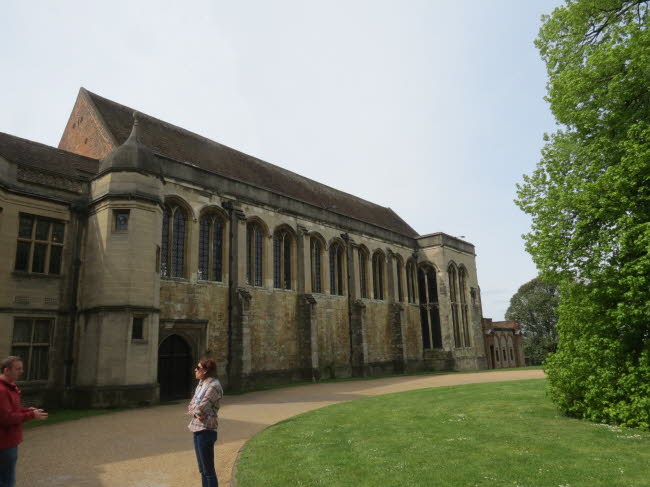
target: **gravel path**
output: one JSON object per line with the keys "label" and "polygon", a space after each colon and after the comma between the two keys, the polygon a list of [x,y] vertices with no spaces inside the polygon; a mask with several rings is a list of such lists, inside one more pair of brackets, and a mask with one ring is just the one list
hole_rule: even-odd
{"label": "gravel path", "polygon": [[[45,426],[25,431],[25,440],[19,449],[17,487],[194,487],[200,484],[191,438],[186,426],[189,421],[185,413],[185,403],[126,411]],[[216,453],[216,465],[221,487],[230,485],[232,469],[239,450],[251,437],[268,426],[295,415],[332,404],[369,396],[440,386],[527,379],[545,377],[541,370],[510,370],[505,371],[427,376],[396,377],[372,380],[313,384],[224,397],[220,414],[220,427]]]}

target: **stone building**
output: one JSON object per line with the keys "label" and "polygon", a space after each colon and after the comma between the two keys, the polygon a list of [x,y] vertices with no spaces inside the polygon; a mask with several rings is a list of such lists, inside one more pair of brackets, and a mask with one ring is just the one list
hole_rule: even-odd
{"label": "stone building", "polygon": [[494,322],[489,318],[482,319],[482,326],[484,334],[485,352],[487,363],[487,368],[493,369],[500,368],[520,367],[525,365],[523,341],[520,325],[517,321],[498,321]]}
{"label": "stone building", "polygon": [[438,369],[468,370],[486,368],[474,245],[443,233],[420,235],[391,210],[308,179],[81,89],[57,149],[0,133],[0,327],[0,355],[17,354],[26,358],[25,393],[47,404],[92,407],[150,403],[189,395],[193,365],[203,353],[216,358],[220,380],[232,390],[261,384]]}

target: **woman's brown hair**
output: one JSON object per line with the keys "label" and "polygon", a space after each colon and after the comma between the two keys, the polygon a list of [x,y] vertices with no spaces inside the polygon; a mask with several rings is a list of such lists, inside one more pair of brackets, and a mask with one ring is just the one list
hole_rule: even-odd
{"label": "woman's brown hair", "polygon": [[217,373],[217,368],[216,363],[213,359],[209,358],[203,358],[199,360],[199,364],[205,371],[205,377],[216,377]]}

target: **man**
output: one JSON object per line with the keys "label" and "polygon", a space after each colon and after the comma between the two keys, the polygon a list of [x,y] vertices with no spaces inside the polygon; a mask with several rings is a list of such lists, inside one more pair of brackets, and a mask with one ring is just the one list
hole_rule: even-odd
{"label": "man", "polygon": [[21,407],[20,391],[15,383],[23,373],[23,363],[21,357],[9,356],[0,363],[1,374],[0,379],[0,487],[15,487],[15,474],[18,446],[22,441],[22,423],[32,419],[41,420],[47,419],[48,413],[41,409]]}

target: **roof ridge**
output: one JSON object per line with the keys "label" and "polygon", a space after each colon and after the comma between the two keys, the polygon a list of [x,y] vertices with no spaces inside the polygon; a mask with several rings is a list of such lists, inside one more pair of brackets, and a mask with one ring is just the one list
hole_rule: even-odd
{"label": "roof ridge", "polygon": [[24,142],[34,145],[41,146],[48,149],[56,151],[60,153],[68,155],[73,156],[80,159],[84,159],[89,161],[98,162],[98,159],[93,158],[62,149],[57,147],[46,144],[21,137],[17,136],[4,132],[0,132],[0,136],[6,136],[10,138],[17,139]]}
{"label": "roof ridge", "polygon": [[[418,233],[390,208],[352,194],[228,146],[179,126],[139,111],[143,125],[144,144],[160,156],[200,168],[214,174],[225,176],[305,202],[318,208],[335,210],[343,216],[353,218],[413,238]],[[83,89],[83,94],[89,98],[94,108],[112,136],[118,144],[123,144],[127,139],[132,128],[133,121],[130,115],[135,109]]]}
{"label": "roof ridge", "polygon": [[138,113],[144,119],[155,122],[163,126],[184,134],[189,135],[234,151],[237,150],[189,130],[153,116],[141,111],[119,103],[82,88],[89,95],[100,99],[103,101],[129,111]]}
{"label": "roof ridge", "polygon": [[408,223],[403,219],[390,207],[384,207],[388,210],[394,215],[407,225],[415,234],[419,235],[419,232],[418,232]]}
{"label": "roof ridge", "polygon": [[[98,98],[104,101],[130,111],[137,111],[143,118],[157,123],[165,127],[180,133],[185,134],[236,153],[281,170],[308,181],[312,182],[336,192],[375,206],[387,209],[387,207],[333,187],[329,185],[310,178],[286,168],[259,158],[236,149],[184,128],[150,115],[146,113],[101,96],[82,88],[90,95]],[[192,161],[179,161],[192,164]],[[395,212],[392,213],[399,217]],[[159,152],[160,155],[165,155],[163,154]],[[169,158],[176,160],[172,157]]]}

